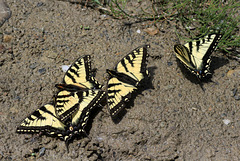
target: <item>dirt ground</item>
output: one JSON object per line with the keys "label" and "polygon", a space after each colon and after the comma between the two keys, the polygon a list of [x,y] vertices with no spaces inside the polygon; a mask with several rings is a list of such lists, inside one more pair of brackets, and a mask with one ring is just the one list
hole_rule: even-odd
{"label": "dirt ground", "polygon": [[[123,25],[129,20],[118,20],[90,8],[84,8],[80,5],[62,1],[48,0],[23,0],[19,1],[9,0],[7,2],[12,12],[12,16],[0,29],[2,34],[0,66],[0,160],[31,160],[35,158],[39,160],[165,160],[240,160],[240,112],[239,108],[240,100],[240,69],[239,62],[227,58],[220,52],[214,52],[212,65],[214,72],[211,82],[203,84],[205,92],[196,84],[187,79],[178,66],[174,54],[173,45],[179,42],[175,32],[175,26],[173,22],[165,21],[158,23],[159,33],[152,36],[142,30],[153,26],[152,22],[137,23],[130,26]],[[152,47],[147,51],[151,56],[148,63],[153,89],[149,88],[137,95],[118,123],[113,123],[106,106],[97,111],[95,116],[89,121],[88,130],[88,137],[76,138],[69,144],[69,153],[67,153],[64,141],[52,137],[22,134],[15,134],[16,128],[24,118],[41,106],[51,101],[57,90],[54,85],[61,82],[64,74],[60,65],[69,65],[80,56],[87,54],[92,55],[93,67],[97,69],[96,79],[106,86],[106,69],[112,69],[121,58],[136,47],[149,43]]]}

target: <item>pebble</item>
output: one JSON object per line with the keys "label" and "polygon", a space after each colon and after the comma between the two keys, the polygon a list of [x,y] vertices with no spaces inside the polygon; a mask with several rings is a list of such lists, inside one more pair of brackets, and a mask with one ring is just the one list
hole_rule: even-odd
{"label": "pebble", "polygon": [[167,62],[167,63],[168,66],[172,66],[173,64],[173,62]]}
{"label": "pebble", "polygon": [[147,28],[142,31],[144,31],[150,35],[152,36],[157,34],[159,31],[157,28],[153,27],[151,28]]}
{"label": "pebble", "polygon": [[37,67],[37,63],[36,62],[31,64],[30,64],[29,68],[31,69],[35,69]]}
{"label": "pebble", "polygon": [[38,2],[36,6],[37,7],[39,7],[43,6],[44,3],[42,2]]}
{"label": "pebble", "polygon": [[62,65],[61,67],[63,72],[65,72],[69,69],[70,65]]}
{"label": "pebble", "polygon": [[44,147],[43,146],[40,150],[39,157],[40,155],[40,157],[44,155],[45,153],[46,148]]}
{"label": "pebble", "polygon": [[12,38],[12,36],[10,35],[4,35],[3,37],[3,41],[4,43],[8,43],[11,42]]}
{"label": "pebble", "polygon": [[228,119],[224,119],[223,121],[225,125],[227,125],[232,122]]}
{"label": "pebble", "polygon": [[46,69],[44,68],[42,68],[38,70],[40,74],[44,74],[46,71]]}
{"label": "pebble", "polygon": [[236,100],[240,100],[240,96],[239,95],[235,95],[237,96],[234,96],[235,101]]}

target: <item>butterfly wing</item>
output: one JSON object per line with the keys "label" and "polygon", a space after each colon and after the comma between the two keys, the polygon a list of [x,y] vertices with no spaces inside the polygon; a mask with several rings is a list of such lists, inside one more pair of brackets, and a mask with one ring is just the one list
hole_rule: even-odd
{"label": "butterfly wing", "polygon": [[63,91],[59,91],[55,97],[55,106],[56,114],[61,121],[64,122],[75,112],[79,109],[79,103],[82,101],[83,97],[83,91],[71,92],[73,91],[61,90]]}
{"label": "butterfly wing", "polygon": [[129,101],[129,100],[131,97],[132,92],[138,88],[134,86],[123,82],[118,79],[119,78],[113,77],[109,79],[108,84],[108,100],[107,98],[108,108],[110,113],[112,117],[115,117],[125,106],[125,102]]}
{"label": "butterfly wing", "polygon": [[183,45],[179,44],[180,45],[176,45],[175,44],[174,49],[176,53],[176,57],[186,66],[192,70],[194,70],[195,66],[194,68],[194,65],[191,60],[191,56],[189,51],[188,48]]}
{"label": "butterfly wing", "polygon": [[[76,134],[78,133],[85,132],[84,129],[89,118],[90,113],[92,109],[93,109],[101,103],[105,98],[105,92],[101,90],[87,90],[89,91],[84,91],[83,94],[82,100],[79,104],[79,107],[77,111],[73,114],[72,113],[71,121],[71,125],[73,128],[73,129],[72,133]],[[65,138],[66,142],[67,141],[72,137],[69,135],[68,134]]]}
{"label": "butterfly wing", "polygon": [[46,104],[35,111],[29,116],[23,120],[21,124],[17,128],[16,132],[19,133],[37,133],[42,132],[49,135],[56,135],[62,138],[64,137],[65,127],[65,125],[56,117],[55,110],[54,106],[50,104]]}
{"label": "butterfly wing", "polygon": [[79,105],[79,110],[73,115],[72,120],[72,124],[76,126],[79,125],[83,128],[81,129],[83,129],[88,119],[90,112],[90,110],[94,109],[95,107],[99,105],[99,104],[105,97],[105,92],[100,90],[90,90],[83,93],[83,98]]}
{"label": "butterfly wing", "polygon": [[147,61],[146,59],[148,55],[147,52],[147,48],[151,47],[149,46],[151,45],[143,45],[145,46],[141,46],[135,49],[127,55],[119,62],[118,63],[115,69],[115,71],[120,72],[118,73],[123,73],[136,80],[139,82],[148,74],[148,72],[146,68],[147,66],[146,61]]}
{"label": "butterfly wing", "polygon": [[[70,67],[67,71],[65,75],[63,80],[63,84],[66,84],[64,89],[65,89],[69,86],[66,87],[66,85],[70,85],[69,87],[74,85],[80,88],[96,89],[100,89],[101,87],[101,86],[95,79],[92,74],[91,67],[91,60],[90,62],[91,57],[90,55],[86,55],[77,59]],[[62,86],[60,84],[59,87],[57,84],[57,88],[58,87],[61,89]]]}

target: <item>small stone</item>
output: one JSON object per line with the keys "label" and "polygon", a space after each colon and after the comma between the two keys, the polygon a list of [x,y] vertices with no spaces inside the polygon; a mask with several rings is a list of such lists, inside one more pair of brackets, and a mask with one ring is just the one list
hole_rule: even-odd
{"label": "small stone", "polygon": [[173,85],[168,85],[164,87],[166,90],[174,89],[176,87]]}
{"label": "small stone", "polygon": [[38,70],[40,74],[44,74],[46,71],[46,69],[44,68],[42,68]]}
{"label": "small stone", "polygon": [[161,122],[160,125],[161,128],[164,128],[166,126],[166,122]]}
{"label": "small stone", "polygon": [[167,62],[168,67],[169,66],[172,66],[174,64],[171,62]]}
{"label": "small stone", "polygon": [[31,64],[30,64],[29,68],[31,69],[35,69],[37,67],[37,63],[36,62]]}
{"label": "small stone", "polygon": [[233,95],[234,97],[237,93],[238,89],[236,88],[234,88],[233,91]]}
{"label": "small stone", "polygon": [[11,41],[12,37],[11,35],[3,35],[3,42],[5,43],[9,43]]}
{"label": "small stone", "polygon": [[52,51],[46,51],[46,53],[44,53],[47,57],[52,59],[56,59],[58,55],[56,52]]}
{"label": "small stone", "polygon": [[45,3],[41,2],[38,2],[36,6],[39,7],[40,7]]}
{"label": "small stone", "polygon": [[228,119],[224,119],[223,121],[225,125],[227,125],[232,122]]}
{"label": "small stone", "polygon": [[65,72],[69,69],[70,65],[62,65],[61,67],[63,72]]}
{"label": "small stone", "polygon": [[145,32],[152,36],[157,34],[159,31],[157,28],[153,27],[151,28],[144,29]]}
{"label": "small stone", "polygon": [[236,100],[240,100],[240,96],[239,95],[235,95],[237,96],[234,96],[235,101]]}
{"label": "small stone", "polygon": [[39,155],[40,157],[44,155],[45,153],[46,148],[44,147],[43,146],[40,150]]}

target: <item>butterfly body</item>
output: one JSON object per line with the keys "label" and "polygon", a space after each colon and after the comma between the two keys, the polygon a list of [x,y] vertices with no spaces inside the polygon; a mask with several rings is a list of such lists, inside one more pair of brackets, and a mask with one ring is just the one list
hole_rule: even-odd
{"label": "butterfly body", "polygon": [[111,77],[116,77],[119,81],[129,84],[133,86],[137,86],[139,82],[139,80],[134,79],[131,77],[123,73],[119,73],[115,71],[111,70],[108,70],[107,68],[107,72],[110,76]]}

